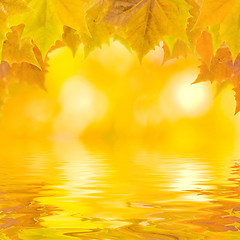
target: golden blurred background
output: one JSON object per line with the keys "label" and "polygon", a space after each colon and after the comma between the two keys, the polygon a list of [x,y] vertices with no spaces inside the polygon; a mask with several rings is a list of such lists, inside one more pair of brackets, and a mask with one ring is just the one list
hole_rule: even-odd
{"label": "golden blurred background", "polygon": [[36,86],[22,85],[12,85],[10,89],[10,97],[3,108],[1,115],[1,123],[0,127],[1,135],[5,137],[36,138],[65,139],[80,138],[88,140],[93,138],[112,139],[116,138],[125,139],[145,139],[169,143],[168,147],[181,150],[187,148],[195,151],[213,143],[220,148],[237,150],[240,137],[240,115],[234,116],[235,106],[234,93],[231,86],[227,86],[219,92],[210,82],[191,84],[196,78],[199,72],[197,59],[178,59],[170,60],[163,64],[163,51],[160,46],[154,51],[150,52],[140,64],[136,56],[130,52],[118,42],[111,42],[110,46],[104,45],[102,49],[97,49],[84,60],[83,48],[79,47],[77,54],[74,59],[71,52],[68,48],[58,49],[50,54],[49,69],[46,80],[46,92]]}

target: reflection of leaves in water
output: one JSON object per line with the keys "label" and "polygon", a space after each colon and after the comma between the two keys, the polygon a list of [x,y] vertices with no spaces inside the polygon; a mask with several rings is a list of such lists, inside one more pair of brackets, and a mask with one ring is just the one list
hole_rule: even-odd
{"label": "reflection of leaves in water", "polygon": [[39,193],[45,185],[43,184],[33,185],[22,187],[24,186],[8,186],[9,189],[4,189],[4,186],[1,186],[3,192],[0,198],[0,230],[4,237],[0,235],[1,239],[10,239],[16,240],[21,239],[18,235],[20,231],[24,228],[32,228],[41,227],[41,218],[47,216],[52,216],[54,211],[61,211],[54,206],[46,205],[42,206],[39,202],[34,199],[40,196]]}
{"label": "reflection of leaves in water", "polygon": [[240,196],[240,164],[236,162],[232,169],[232,174],[235,176],[227,180],[232,184],[228,186],[221,186],[214,191],[205,191],[201,190],[195,191],[200,195],[208,195],[217,200],[212,201],[214,207],[205,208],[200,210],[206,213],[204,216],[198,216],[198,219],[189,221],[185,221],[202,227],[202,231],[220,232],[224,232],[231,231],[236,232],[240,230],[240,204],[238,200]]}
{"label": "reflection of leaves in water", "polygon": [[146,231],[142,228],[136,225],[130,225],[128,226],[115,229],[108,228],[104,229],[91,229],[93,230],[87,229],[35,229],[25,230],[22,235],[23,239],[29,240],[34,239],[41,237],[41,239],[58,240],[62,240],[75,239],[77,238],[83,240],[99,240],[101,239],[118,240],[122,239],[133,240],[173,240],[183,239],[176,236],[170,234],[151,231]]}
{"label": "reflection of leaves in water", "polygon": [[[170,174],[182,172],[183,167],[175,169],[180,159],[174,160],[170,159],[168,165],[156,154],[157,158],[155,162],[153,156],[147,155],[146,167],[151,157],[151,168],[146,168],[142,159],[138,164],[132,164],[135,157],[134,151],[125,151],[121,145],[121,151],[116,151],[114,156],[106,157],[106,161],[101,162],[106,168],[98,168],[100,163],[84,156],[73,161],[71,157],[76,155],[79,144],[71,154],[66,154],[65,166],[60,160],[51,162],[49,157],[15,161],[12,168],[6,161],[2,160],[1,166],[7,166],[3,170],[1,179],[0,208],[1,212],[0,219],[2,230],[0,234],[0,240],[46,240],[72,240],[76,239],[87,240],[122,240],[170,240],[174,239],[185,240],[201,240],[205,239],[216,240],[225,239],[223,240],[239,239],[238,226],[240,218],[240,208],[237,200],[240,193],[240,165],[236,164],[232,169],[232,174],[225,185],[220,186],[216,185],[205,174],[199,174],[199,179],[193,179],[193,190],[195,186],[206,190],[188,191],[183,187],[178,191],[174,188],[169,188],[172,179]],[[62,168],[73,174],[78,166],[76,177],[87,170],[98,169],[100,172],[92,171],[95,179],[89,186],[82,186],[82,179],[72,178],[72,185],[67,182],[71,176],[70,174],[66,176],[62,174]],[[82,197],[81,191],[87,188],[101,191],[92,197],[91,193]],[[160,160],[162,170],[153,175],[153,166],[158,166]],[[86,160],[91,168],[82,168],[82,159]],[[193,163],[194,167],[203,173],[201,166]],[[70,151],[69,144],[61,153]],[[106,174],[105,169],[112,170]],[[135,159],[139,159],[140,153]],[[15,155],[12,159],[18,159]],[[166,178],[166,172],[170,177]],[[188,161],[184,160],[181,164]]]}

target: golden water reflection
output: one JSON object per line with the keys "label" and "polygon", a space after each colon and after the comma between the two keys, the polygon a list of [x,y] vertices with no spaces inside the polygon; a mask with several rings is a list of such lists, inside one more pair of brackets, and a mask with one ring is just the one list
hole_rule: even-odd
{"label": "golden water reflection", "polygon": [[60,240],[81,239],[85,240],[92,239],[152,239],[240,239],[240,174],[240,162],[231,150],[212,146],[211,154],[203,150],[199,151],[173,152],[160,142],[146,142],[138,140],[87,141],[81,142],[76,140],[72,141],[28,140],[7,140],[1,143],[2,148],[0,154],[0,239],[6,240],[24,239],[22,240],[39,239]]}

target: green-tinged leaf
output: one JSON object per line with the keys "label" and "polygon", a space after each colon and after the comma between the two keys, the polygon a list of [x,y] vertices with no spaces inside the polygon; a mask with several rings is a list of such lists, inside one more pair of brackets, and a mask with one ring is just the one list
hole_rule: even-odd
{"label": "green-tinged leaf", "polygon": [[25,27],[23,35],[25,37],[31,37],[42,53],[44,58],[49,49],[55,44],[56,40],[61,39],[62,31],[62,25],[57,15],[55,8],[54,2],[49,0],[30,0],[29,6],[32,10],[28,12],[19,17],[14,19],[16,23],[17,22],[24,23]]}
{"label": "green-tinged leaf", "polygon": [[208,30],[209,33],[211,33],[213,42],[213,50],[215,54],[217,50],[223,43],[220,38],[220,25],[218,24],[216,25],[210,26]]}
{"label": "green-tinged leaf", "polygon": [[177,39],[171,36],[166,36],[168,35],[164,36],[164,38],[163,38],[165,43],[168,47],[170,55],[172,54],[173,50],[174,47],[177,41]]}

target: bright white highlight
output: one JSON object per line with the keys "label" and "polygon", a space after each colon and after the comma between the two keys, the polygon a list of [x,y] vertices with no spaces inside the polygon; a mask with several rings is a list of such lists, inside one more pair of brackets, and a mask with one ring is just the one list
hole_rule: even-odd
{"label": "bright white highlight", "polygon": [[161,95],[159,99],[159,106],[163,111],[164,115],[168,118],[175,119],[181,117],[188,117],[192,118],[202,116],[208,112],[212,105],[213,99],[211,85],[210,83],[206,82],[194,84],[190,84],[196,79],[198,73],[194,70],[190,69],[189,70],[179,73],[173,76],[169,81],[165,89]]}
{"label": "bright white highlight", "polygon": [[108,107],[108,102],[106,96],[92,85],[91,83],[84,78],[78,76],[74,76],[76,77],[69,78],[62,86],[59,97],[59,102],[61,107],[61,111],[56,121],[55,128],[55,132],[58,134],[62,134],[66,136],[76,137],[80,136],[83,131],[93,122],[97,122],[103,119],[107,111]]}

